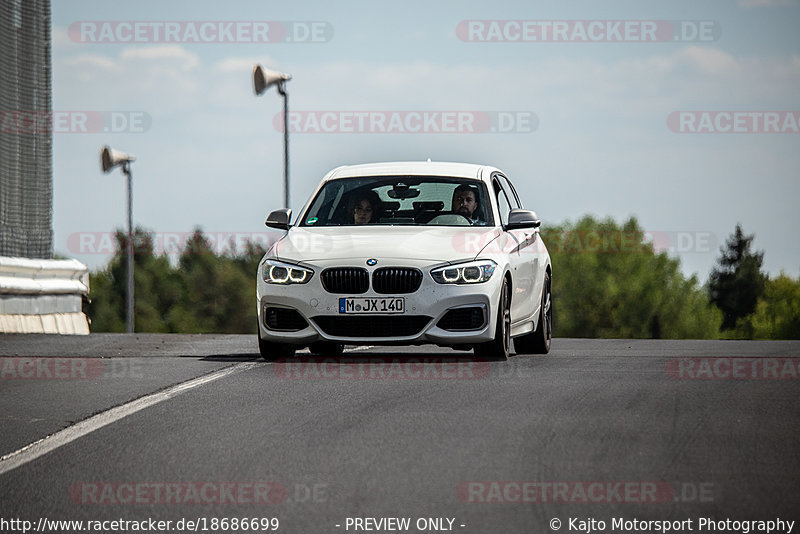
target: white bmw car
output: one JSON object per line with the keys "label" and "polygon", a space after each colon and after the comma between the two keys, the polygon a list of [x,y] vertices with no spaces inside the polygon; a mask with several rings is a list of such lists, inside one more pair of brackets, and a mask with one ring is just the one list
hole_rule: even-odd
{"label": "white bmw car", "polygon": [[290,209],[274,210],[265,221],[268,227],[286,230],[286,234],[275,242],[260,262],[257,280],[257,300],[260,354],[267,360],[290,357],[301,347],[310,347],[312,354],[341,354],[344,345],[400,345],[431,344],[475,351],[480,358],[507,360],[512,337],[516,353],[546,353],[550,350],[552,325],[550,256],[539,234],[540,221],[533,211],[524,210],[511,181],[497,168],[472,164],[429,162],[395,162],[338,167],[325,176],[292,225]]}

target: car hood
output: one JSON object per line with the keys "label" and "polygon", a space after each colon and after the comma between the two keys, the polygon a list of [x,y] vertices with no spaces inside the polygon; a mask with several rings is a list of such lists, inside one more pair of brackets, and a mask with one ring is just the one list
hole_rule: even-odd
{"label": "car hood", "polygon": [[363,258],[425,260],[435,262],[446,262],[473,258],[489,243],[500,235],[500,231],[493,227],[434,227],[364,226],[342,227],[293,227],[276,243],[271,251],[272,255],[285,260],[312,262],[318,260],[359,259]]}

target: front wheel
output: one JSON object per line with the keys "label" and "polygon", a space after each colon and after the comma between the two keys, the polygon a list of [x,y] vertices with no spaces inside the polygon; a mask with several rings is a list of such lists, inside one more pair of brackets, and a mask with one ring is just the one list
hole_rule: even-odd
{"label": "front wheel", "polygon": [[492,360],[503,361],[507,360],[509,356],[510,336],[510,297],[508,280],[504,280],[501,290],[500,298],[497,313],[497,320],[494,340],[487,343],[483,343],[475,346],[474,351],[476,356]]}
{"label": "front wheel", "polygon": [[552,309],[551,278],[549,273],[546,273],[543,285],[542,299],[539,317],[536,330],[532,332],[519,337],[515,338],[514,342],[517,353],[522,354],[546,354],[550,351],[552,336]]}

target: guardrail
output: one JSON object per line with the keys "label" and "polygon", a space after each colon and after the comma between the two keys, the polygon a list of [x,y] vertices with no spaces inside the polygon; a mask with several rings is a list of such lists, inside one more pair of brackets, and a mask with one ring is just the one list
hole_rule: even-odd
{"label": "guardrail", "polygon": [[47,260],[7,257],[0,257],[0,333],[41,333],[64,334],[89,334],[88,320],[82,311],[82,301],[89,291],[89,271],[86,265],[76,260]]}

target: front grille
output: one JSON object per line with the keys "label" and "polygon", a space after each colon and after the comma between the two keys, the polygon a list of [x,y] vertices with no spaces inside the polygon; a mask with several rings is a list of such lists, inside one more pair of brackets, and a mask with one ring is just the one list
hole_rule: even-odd
{"label": "front grille", "polygon": [[431,318],[426,316],[320,316],[312,318],[322,331],[331,336],[355,338],[390,337],[400,337],[416,335],[427,325]]}
{"label": "front grille", "polygon": [[421,271],[413,268],[393,267],[383,267],[374,271],[372,279],[373,290],[377,293],[382,294],[396,294],[413,293],[420,287],[423,276]]}
{"label": "front grille", "polygon": [[452,331],[458,331],[477,330],[483,328],[485,324],[485,308],[481,306],[466,307],[451,309],[438,321],[437,326],[445,330]]}
{"label": "front grille", "polygon": [[361,294],[366,292],[369,288],[369,275],[366,269],[355,267],[340,267],[323,270],[321,274],[321,279],[323,286],[328,293],[349,294]]}
{"label": "front grille", "polygon": [[281,308],[269,307],[264,310],[264,324],[268,329],[278,331],[298,331],[306,328],[308,324],[298,311],[290,308]]}

